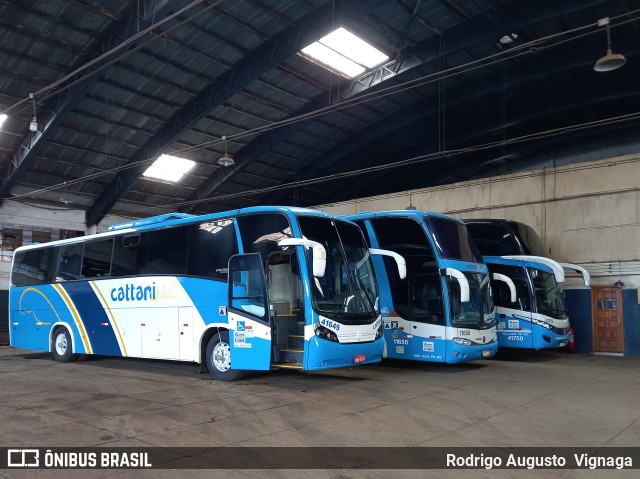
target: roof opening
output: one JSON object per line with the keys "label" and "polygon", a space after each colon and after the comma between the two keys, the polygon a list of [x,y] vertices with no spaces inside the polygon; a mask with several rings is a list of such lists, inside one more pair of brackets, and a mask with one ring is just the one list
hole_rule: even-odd
{"label": "roof opening", "polygon": [[366,42],[345,29],[341,27],[312,44],[302,49],[300,54],[307,59],[347,78],[353,78],[378,65],[388,59],[389,57]]}
{"label": "roof opening", "polygon": [[142,175],[150,179],[157,179],[168,182],[175,183],[181,180],[185,173],[192,169],[195,164],[194,161],[174,156],[162,154]]}

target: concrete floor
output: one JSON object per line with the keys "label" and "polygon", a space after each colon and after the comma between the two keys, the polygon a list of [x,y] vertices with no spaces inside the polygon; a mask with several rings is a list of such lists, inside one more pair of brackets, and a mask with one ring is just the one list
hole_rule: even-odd
{"label": "concrete floor", "polygon": [[[121,446],[441,446],[617,446],[640,447],[640,358],[576,355],[559,352],[503,353],[499,359],[460,365],[393,362],[315,374],[282,371],[254,374],[234,383],[214,382],[193,364],[130,359],[88,358],[75,363],[56,363],[46,354],[1,347],[0,351],[0,447]],[[0,478],[55,477],[166,477],[283,478],[446,477],[494,478],[521,477],[559,478],[638,477],[638,470],[615,471],[559,470],[429,470],[363,470],[261,471],[257,470],[51,471],[22,471],[0,469]]]}

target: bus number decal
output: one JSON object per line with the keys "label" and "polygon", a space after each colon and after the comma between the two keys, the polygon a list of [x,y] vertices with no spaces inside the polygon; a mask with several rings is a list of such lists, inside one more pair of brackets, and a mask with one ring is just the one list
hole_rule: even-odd
{"label": "bus number decal", "polygon": [[399,345],[407,345],[409,344],[409,340],[407,339],[394,339],[394,344]]}
{"label": "bus number decal", "polygon": [[322,325],[326,327],[335,331],[339,331],[340,327],[340,324],[325,318],[322,318],[320,322],[321,324]]}
{"label": "bus number decal", "polygon": [[459,335],[462,336],[471,336],[471,331],[467,329],[459,329]]}
{"label": "bus number decal", "polygon": [[507,335],[507,340],[515,342],[519,342],[524,341],[524,336],[517,334],[511,334]]}

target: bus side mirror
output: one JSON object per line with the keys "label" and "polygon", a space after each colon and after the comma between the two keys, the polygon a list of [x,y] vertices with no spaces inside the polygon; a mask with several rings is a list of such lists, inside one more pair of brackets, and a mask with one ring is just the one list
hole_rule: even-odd
{"label": "bus side mirror", "polygon": [[505,282],[508,286],[510,291],[510,302],[515,304],[517,297],[516,290],[514,282],[507,276],[497,273],[493,273],[492,276],[494,280],[499,281]]}
{"label": "bus side mirror", "polygon": [[287,238],[278,242],[278,246],[282,247],[287,246],[303,246],[307,248],[311,248],[313,252],[312,255],[312,259],[313,277],[324,277],[326,266],[326,251],[322,244],[307,239],[297,238]]}
{"label": "bus side mirror", "polygon": [[581,275],[582,275],[585,286],[590,286],[590,275],[587,270],[582,267],[575,264],[567,263],[560,263],[563,268],[567,269],[572,270]]}
{"label": "bus side mirror", "polygon": [[400,279],[406,279],[406,262],[404,258],[399,254],[395,252],[389,250],[370,248],[369,250],[370,254],[374,254],[392,257],[396,262]]}
{"label": "bus side mirror", "polygon": [[454,268],[445,268],[445,274],[454,278],[458,281],[460,288],[460,301],[464,303],[469,302],[470,298],[470,289],[468,281],[465,275],[460,271]]}

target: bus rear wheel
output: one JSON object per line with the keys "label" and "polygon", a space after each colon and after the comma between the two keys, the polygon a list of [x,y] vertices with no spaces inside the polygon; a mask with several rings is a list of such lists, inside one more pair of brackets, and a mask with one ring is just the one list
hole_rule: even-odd
{"label": "bus rear wheel", "polygon": [[60,327],[54,331],[52,338],[52,346],[51,348],[54,360],[61,362],[69,362],[77,360],[78,355],[73,353],[72,343],[70,334],[66,328]]}
{"label": "bus rear wheel", "polygon": [[206,350],[206,364],[211,377],[216,380],[229,381],[239,379],[243,375],[241,371],[231,370],[231,353],[229,341],[229,336],[227,331],[221,331],[210,338]]}

